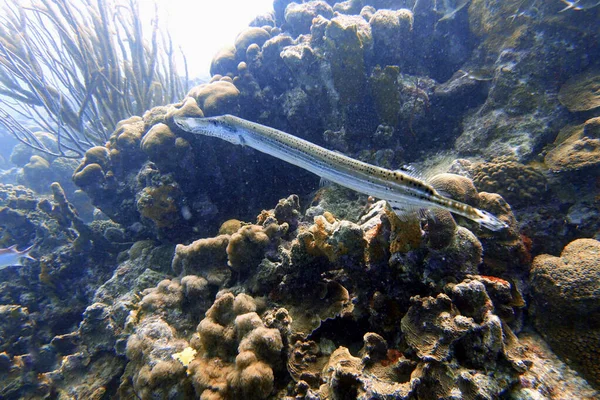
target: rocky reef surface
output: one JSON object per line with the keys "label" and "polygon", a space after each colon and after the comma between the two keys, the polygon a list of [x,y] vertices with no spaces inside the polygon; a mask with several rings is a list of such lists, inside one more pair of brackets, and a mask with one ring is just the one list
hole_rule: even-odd
{"label": "rocky reef surface", "polygon": [[[598,398],[600,313],[600,179],[600,122],[598,32],[589,29],[600,17],[600,7],[562,12],[561,1],[436,1],[352,0],[342,2],[274,0],[274,12],[258,18],[212,60],[211,81],[192,88],[180,103],[162,106],[120,122],[105,145],[92,147],[77,165],[17,146],[10,158],[18,168],[2,175],[0,190],[0,247],[36,245],[32,260],[0,271],[0,398],[173,399],[390,399]],[[493,213],[510,227],[496,233],[439,209],[401,220],[384,203],[331,185],[319,189],[312,175],[255,151],[182,131],[172,122],[175,116],[199,117],[229,114],[277,128],[361,160],[392,169],[413,161],[429,164],[450,159],[432,180],[452,198]],[[56,138],[39,133],[50,145]]]}

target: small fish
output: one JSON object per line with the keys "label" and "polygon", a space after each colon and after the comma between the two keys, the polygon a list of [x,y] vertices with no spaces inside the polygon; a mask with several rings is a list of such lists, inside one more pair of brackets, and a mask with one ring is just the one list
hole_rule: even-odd
{"label": "small fish", "polygon": [[454,19],[455,15],[459,12],[469,4],[471,0],[458,0],[455,5],[454,8],[446,1],[444,1],[445,9],[445,14],[437,21],[436,25],[440,22]]}
{"label": "small fish", "polygon": [[563,12],[571,9],[574,10],[587,10],[596,7],[600,5],[600,0],[578,0],[574,1],[568,0],[560,0],[568,6],[558,12]]}
{"label": "small fish", "polygon": [[219,138],[233,144],[247,146],[307,170],[323,178],[361,193],[386,200],[397,214],[401,216],[423,209],[443,209],[470,219],[491,230],[498,231],[508,227],[505,223],[490,213],[446,197],[441,194],[430,184],[417,178],[408,171],[394,171],[369,164],[340,154],[276,129],[249,121],[230,115],[204,118],[188,118],[176,117],[175,122],[180,128],[188,132]]}
{"label": "small fish", "polygon": [[30,251],[33,249],[34,245],[22,251],[17,251],[17,245],[14,245],[8,248],[0,249],[0,270],[4,269],[11,266],[17,266],[22,265],[20,261],[24,258],[34,260],[36,259],[29,255]]}
{"label": "small fish", "polygon": [[463,74],[463,75],[459,77],[459,79],[466,78],[477,81],[491,81],[493,78],[493,73],[488,70],[482,69],[477,69],[468,71],[461,70],[457,71]]}

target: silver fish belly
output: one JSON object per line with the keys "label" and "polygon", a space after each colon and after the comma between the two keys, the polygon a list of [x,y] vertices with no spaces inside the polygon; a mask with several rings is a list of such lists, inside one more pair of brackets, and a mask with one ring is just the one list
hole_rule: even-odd
{"label": "silver fish belly", "polygon": [[20,261],[24,258],[35,260],[34,258],[29,255],[29,254],[33,248],[33,245],[26,249],[22,251],[17,251],[17,244],[5,249],[0,249],[0,270],[12,266],[17,266],[22,265]]}
{"label": "silver fish belly", "polygon": [[440,208],[468,218],[493,231],[504,229],[507,225],[490,213],[446,197],[437,192],[434,187],[421,180],[399,171],[394,171],[379,167],[345,156],[273,128],[242,119],[231,115],[203,118],[175,118],[175,123],[183,130],[192,133],[219,138],[234,144],[248,146],[314,173],[325,179],[362,193],[388,201],[397,214],[401,215],[412,210]]}

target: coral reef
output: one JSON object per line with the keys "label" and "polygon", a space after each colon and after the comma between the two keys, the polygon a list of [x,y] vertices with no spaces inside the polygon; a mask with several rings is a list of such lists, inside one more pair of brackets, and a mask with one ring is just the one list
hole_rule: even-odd
{"label": "coral reef", "polygon": [[[52,195],[45,197],[21,186],[0,185],[0,247],[35,245],[29,262],[0,270],[0,380],[0,398],[154,398],[261,399],[598,398],[597,351],[597,254],[600,235],[598,161],[599,118],[589,89],[596,82],[594,50],[599,34],[591,30],[600,8],[561,11],[561,2],[348,0],[343,2],[274,0],[274,12],[258,17],[212,60],[210,80],[193,87],[179,103],[161,104],[116,123],[106,143],[88,148],[78,167],[20,145],[12,154],[18,168],[4,176]],[[173,118],[214,116],[228,113],[266,125],[373,164],[420,176],[444,195],[492,213],[509,227],[495,232],[443,209],[423,210],[399,217],[386,203],[325,182],[320,187],[312,174],[247,147],[234,147],[217,139],[182,131]],[[73,182],[91,199],[86,218],[76,211],[74,188],[56,178],[72,174]],[[56,137],[38,132],[37,139],[57,147]]]}

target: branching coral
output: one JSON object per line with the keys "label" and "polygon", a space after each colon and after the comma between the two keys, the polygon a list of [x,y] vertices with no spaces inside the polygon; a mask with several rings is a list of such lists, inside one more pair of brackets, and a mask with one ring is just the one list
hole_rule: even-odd
{"label": "branching coral", "polygon": [[[119,5],[110,0],[76,2],[71,0],[42,0],[26,7],[16,3],[6,7],[0,22],[0,93],[10,99],[0,107],[0,121],[18,140],[38,150],[60,156],[79,157],[91,146],[105,142],[118,121],[132,115],[139,115],[154,105],[177,101],[185,90],[175,68],[173,47],[168,36],[162,35],[156,14],[150,43],[146,43],[142,30],[137,1],[133,0]],[[50,149],[26,128],[10,116],[16,114],[34,118],[45,129],[59,136],[58,149]]]}

